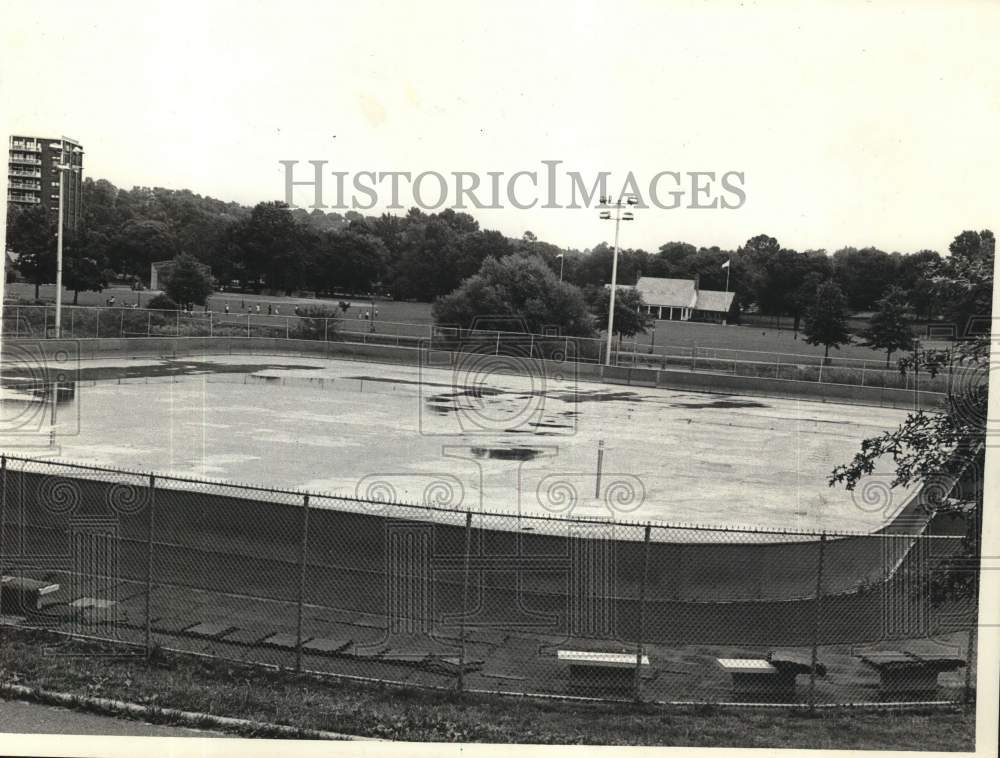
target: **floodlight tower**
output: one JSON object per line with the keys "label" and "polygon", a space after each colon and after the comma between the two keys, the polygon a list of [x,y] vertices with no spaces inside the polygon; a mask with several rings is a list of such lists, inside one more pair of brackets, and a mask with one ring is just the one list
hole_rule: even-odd
{"label": "floodlight tower", "polygon": [[[60,162],[55,166],[59,172],[58,213],[57,230],[56,303],[55,314],[55,338],[61,338],[61,322],[63,262],[64,189],[66,171],[80,172],[81,168],[67,161],[65,141],[58,143],[52,143],[50,147],[60,149]],[[82,152],[79,148],[75,148],[73,152]]]}
{"label": "floodlight tower", "polygon": [[619,249],[619,230],[621,221],[634,221],[633,211],[624,209],[638,205],[638,197],[633,194],[622,194],[615,203],[611,197],[602,195],[598,207],[602,209],[600,213],[600,220],[615,220],[614,244],[607,333],[607,344],[605,365],[611,366],[615,304],[617,281],[617,269]]}

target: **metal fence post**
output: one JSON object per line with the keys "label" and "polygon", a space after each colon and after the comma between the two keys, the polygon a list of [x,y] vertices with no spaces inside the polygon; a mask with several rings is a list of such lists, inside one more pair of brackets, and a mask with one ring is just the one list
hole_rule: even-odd
{"label": "metal fence post", "polygon": [[247,337],[249,338],[251,335],[251,317],[249,313],[247,315]]}
{"label": "metal fence post", "polygon": [[124,323],[125,319],[125,311],[123,307],[120,314],[120,338],[125,338],[125,327]]}
{"label": "metal fence post", "polygon": [[285,316],[286,328],[286,340],[290,338],[290,320],[288,316]]}
{"label": "metal fence post", "polygon": [[75,329],[74,325],[75,319],[75,308],[70,308],[70,334],[71,338],[75,336]]}
{"label": "metal fence post", "polygon": [[[0,576],[3,576],[4,540],[4,530],[6,506],[6,496],[7,490],[6,486],[7,476],[7,459],[5,455],[0,455]],[[0,592],[0,617],[3,612],[2,605],[2,592]]]}
{"label": "metal fence post", "polygon": [[814,610],[814,623],[812,639],[809,690],[809,708],[811,712],[815,707],[815,682],[818,663],[818,649],[822,615],[822,585],[824,553],[827,532],[823,531],[820,538]]}
{"label": "metal fence post", "polygon": [[209,336],[212,337],[214,336],[214,331],[213,318],[214,314],[210,310],[209,315]]}
{"label": "metal fence post", "polygon": [[329,319],[325,317],[324,322],[324,342],[328,341],[328,335]]}
{"label": "metal fence post", "polygon": [[147,562],[145,608],[145,655],[148,662],[152,651],[151,642],[151,602],[153,567],[153,550],[155,527],[155,475],[150,474],[149,479],[149,510],[147,526]]}
{"label": "metal fence post", "polygon": [[147,311],[147,332],[146,336],[149,337],[151,336],[151,311]]}
{"label": "metal fence post", "polygon": [[306,575],[306,564],[308,533],[309,501],[309,494],[304,494],[302,509],[303,509],[301,535],[300,556],[300,569],[297,606],[296,656],[295,670],[300,673],[302,669],[302,643],[303,611]]}
{"label": "metal fence post", "polygon": [[650,548],[651,526],[648,522],[645,527],[644,540],[642,577],[639,592],[638,622],[634,690],[635,701],[641,701],[641,679],[642,661],[644,650],[645,618],[645,601],[648,578]]}
{"label": "metal fence post", "polygon": [[496,340],[495,355],[499,355],[500,337],[500,333],[498,330],[497,333]]}
{"label": "metal fence post", "polygon": [[47,316],[47,307],[43,307],[43,333],[42,337],[44,338],[48,337]]}
{"label": "metal fence post", "polygon": [[462,692],[464,688],[464,671],[466,656],[466,635],[465,620],[468,602],[467,597],[468,591],[471,545],[472,511],[466,511],[465,538],[461,611],[460,620],[460,645],[457,687],[457,692]]}

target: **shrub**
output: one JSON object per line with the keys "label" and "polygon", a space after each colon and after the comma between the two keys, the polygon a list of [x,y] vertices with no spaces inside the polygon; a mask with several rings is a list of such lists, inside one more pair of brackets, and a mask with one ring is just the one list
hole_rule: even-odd
{"label": "shrub", "polygon": [[178,310],[179,306],[175,301],[165,294],[161,294],[152,298],[146,306],[146,308],[154,310]]}
{"label": "shrub", "polygon": [[336,309],[329,309],[324,306],[308,306],[299,310],[299,317],[291,333],[292,337],[299,339],[321,340],[333,338],[337,332],[339,324],[338,315]]}

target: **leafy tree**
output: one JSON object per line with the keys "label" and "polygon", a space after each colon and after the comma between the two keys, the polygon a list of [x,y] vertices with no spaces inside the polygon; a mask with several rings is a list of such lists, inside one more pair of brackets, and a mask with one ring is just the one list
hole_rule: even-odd
{"label": "leafy tree", "polygon": [[39,298],[40,284],[54,281],[56,273],[56,254],[55,225],[51,216],[47,209],[39,204],[26,209],[10,208],[7,220],[7,246],[18,255],[17,265],[21,273],[35,285],[35,300]]}
{"label": "leafy tree", "polygon": [[891,287],[886,294],[877,303],[877,310],[871,317],[869,325],[862,333],[863,345],[877,349],[886,350],[886,368],[889,365],[893,352],[911,346],[913,342],[913,334],[906,316],[907,305],[906,294],[900,287]]}
{"label": "leafy tree", "polygon": [[[957,237],[950,247],[952,256],[940,264],[933,277],[945,317],[956,326],[957,335],[964,338],[976,336],[984,331],[988,336],[992,319],[992,307],[993,287],[992,273],[995,253],[995,242],[992,232],[985,230],[980,233],[964,232]],[[977,246],[971,243],[971,235],[977,235],[979,242]]]}
{"label": "leafy tree", "polygon": [[[959,371],[959,380],[950,382],[943,412],[918,410],[910,414],[897,428],[862,441],[860,449],[849,463],[837,466],[830,475],[829,484],[852,490],[886,458],[895,467],[891,487],[934,481],[942,477],[956,477],[958,482],[956,509],[967,516],[967,531],[962,550],[954,559],[953,568],[967,562],[963,571],[950,571],[947,565],[937,575],[950,591],[975,595],[978,585],[978,573],[968,571],[968,560],[977,565],[981,551],[981,529],[984,500],[983,482],[988,414],[988,382],[990,362],[989,334],[958,341],[948,359]],[[978,256],[954,256],[936,269],[933,279],[943,297],[951,293],[992,291],[993,279],[992,262]],[[900,362],[903,371],[925,367],[933,373],[942,363],[940,355],[932,351]],[[933,510],[954,509],[948,502],[937,500],[926,504]]]}
{"label": "leafy tree", "polygon": [[436,323],[470,328],[478,319],[487,318],[511,317],[522,320],[531,332],[540,332],[545,328],[556,327],[562,335],[588,337],[595,333],[581,289],[566,282],[559,282],[557,275],[539,258],[522,254],[513,254],[500,259],[488,257],[477,274],[467,279],[453,292],[437,299],[432,306],[432,313]]}
{"label": "leafy tree", "polygon": [[73,305],[78,304],[79,291],[102,291],[109,281],[105,275],[105,264],[108,245],[108,239],[101,231],[91,232],[84,227],[81,231],[67,234],[64,250],[63,283],[66,288],[74,292]]}
{"label": "leafy tree", "polygon": [[[643,311],[645,304],[639,291],[634,289],[618,287],[616,292],[615,303],[614,330],[615,334],[625,337],[632,337],[639,333],[644,333],[653,319]],[[610,288],[602,288],[595,291],[590,303],[592,313],[597,324],[606,324],[610,303]]]}
{"label": "leafy tree", "polygon": [[189,254],[181,254],[175,258],[167,274],[164,289],[166,294],[174,301],[180,303],[193,303],[199,305],[204,305],[208,296],[212,291],[212,279],[211,274],[207,267]]}
{"label": "leafy tree", "polygon": [[814,302],[806,315],[806,321],[804,329],[805,340],[808,344],[825,346],[824,359],[828,359],[830,346],[836,348],[851,341],[851,337],[847,329],[846,312],[846,302],[843,292],[835,282],[828,281],[821,284],[816,290]]}
{"label": "leafy tree", "polygon": [[328,292],[368,293],[385,274],[388,254],[380,238],[350,230],[339,232],[326,232],[318,238],[316,265],[318,279],[318,289]]}
{"label": "leafy tree", "polygon": [[121,273],[138,275],[145,280],[149,275],[150,264],[154,262],[173,259],[179,252],[178,242],[168,223],[158,220],[143,218],[128,220],[118,231],[111,243],[109,256],[111,267]]}
{"label": "leafy tree", "polygon": [[885,252],[874,248],[857,249],[853,248],[844,248],[835,252],[833,256],[834,278],[844,293],[849,307],[856,310],[867,310],[873,308],[876,302],[898,278],[897,260]]}
{"label": "leafy tree", "polygon": [[995,250],[995,238],[992,232],[988,229],[981,232],[965,231],[956,236],[949,246],[949,250],[952,256],[958,258],[963,258],[967,260],[986,259],[992,260]]}

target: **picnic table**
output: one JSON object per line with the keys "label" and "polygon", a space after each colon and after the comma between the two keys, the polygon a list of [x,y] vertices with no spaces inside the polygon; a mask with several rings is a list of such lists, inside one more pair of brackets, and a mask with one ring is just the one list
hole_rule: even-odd
{"label": "picnic table", "polygon": [[[637,657],[635,653],[613,653],[588,651],[558,650],[556,659],[569,665],[569,686],[572,691],[593,690],[625,692],[630,692],[634,684]],[[641,668],[648,668],[650,664],[648,656],[642,655],[640,663]]]}
{"label": "picnic table", "polygon": [[[781,653],[773,652],[762,658],[717,658],[717,666],[732,676],[732,692],[739,699],[759,697],[769,699],[778,697],[790,700],[794,699],[797,675],[810,673],[812,669],[811,659],[795,653]],[[824,665],[817,662],[816,669],[817,676],[825,676],[826,670]]]}
{"label": "picnic table", "polygon": [[0,603],[6,611],[40,610],[41,604],[41,598],[45,595],[58,591],[60,587],[58,584],[16,576],[3,575],[0,579]]}
{"label": "picnic table", "polygon": [[884,695],[902,696],[916,696],[934,692],[939,686],[938,673],[956,670],[967,665],[964,659],[950,656],[929,654],[919,654],[908,651],[889,650],[864,653],[858,656],[862,662],[877,671],[880,677],[880,693]]}

